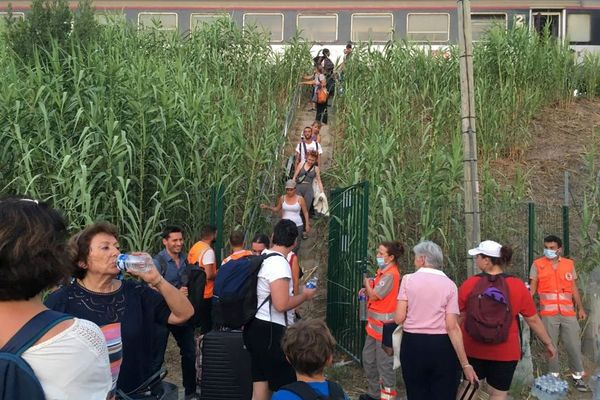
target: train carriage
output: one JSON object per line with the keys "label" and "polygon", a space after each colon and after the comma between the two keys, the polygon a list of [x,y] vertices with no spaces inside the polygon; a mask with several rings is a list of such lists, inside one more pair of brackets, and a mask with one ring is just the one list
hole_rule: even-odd
{"label": "train carriage", "polygon": [[[243,1],[141,0],[124,1],[99,0],[94,2],[98,21],[106,23],[114,18],[122,18],[141,27],[152,27],[159,23],[160,29],[184,32],[194,29],[198,24],[209,23],[217,18],[228,17],[240,26],[255,25],[269,33],[271,45],[276,48],[282,46],[299,32],[304,39],[313,43],[315,48],[329,47],[334,58],[341,55],[343,49],[348,42],[369,41],[376,45],[383,45],[393,38],[402,38],[421,44],[430,44],[435,47],[442,47],[457,42],[458,24],[456,2],[445,0],[395,1],[384,0],[368,1],[316,1],[312,0],[296,1],[253,0]],[[522,26],[538,30],[548,24],[553,36],[565,41],[577,51],[587,50],[600,51],[600,0],[471,0],[473,41],[479,41],[491,26],[498,24],[507,28]],[[11,2],[15,17],[25,17],[30,4],[29,0],[16,0]],[[0,0],[0,13],[6,12],[9,2]]]}

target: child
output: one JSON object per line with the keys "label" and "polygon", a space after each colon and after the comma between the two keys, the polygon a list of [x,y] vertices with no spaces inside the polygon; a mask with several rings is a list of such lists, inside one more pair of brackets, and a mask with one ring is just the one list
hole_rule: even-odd
{"label": "child", "polygon": [[336,344],[334,339],[324,321],[316,319],[309,319],[300,321],[288,328],[282,340],[282,349],[288,360],[296,372],[297,382],[284,386],[272,396],[272,400],[315,400],[319,399],[348,400],[342,388],[336,383],[326,380],[324,373],[324,367],[331,365]]}

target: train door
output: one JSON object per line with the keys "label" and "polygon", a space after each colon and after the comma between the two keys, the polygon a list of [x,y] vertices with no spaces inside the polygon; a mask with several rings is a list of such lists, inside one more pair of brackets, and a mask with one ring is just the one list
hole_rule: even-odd
{"label": "train door", "polygon": [[551,36],[558,39],[562,39],[565,37],[564,10],[532,9],[530,11],[530,29],[540,33],[543,32],[546,27],[548,27]]}

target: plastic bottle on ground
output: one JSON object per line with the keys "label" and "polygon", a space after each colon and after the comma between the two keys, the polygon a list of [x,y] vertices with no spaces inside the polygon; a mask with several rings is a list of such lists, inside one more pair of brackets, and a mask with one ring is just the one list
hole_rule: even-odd
{"label": "plastic bottle on ground", "polygon": [[152,259],[147,255],[120,254],[117,259],[116,264],[118,269],[122,271],[129,272],[147,272],[151,270],[154,266]]}

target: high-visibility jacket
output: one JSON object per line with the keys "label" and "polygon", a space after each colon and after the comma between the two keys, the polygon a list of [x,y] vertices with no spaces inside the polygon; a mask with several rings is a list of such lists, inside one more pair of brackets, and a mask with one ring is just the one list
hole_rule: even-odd
{"label": "high-visibility jacket", "polygon": [[244,250],[240,250],[233,253],[222,261],[221,265],[223,265],[228,262],[232,260],[237,260],[242,258],[245,257],[253,255],[253,254],[250,250],[246,250],[242,249]]}
{"label": "high-visibility jacket", "polygon": [[[202,241],[196,242],[188,252],[188,257],[187,261],[189,265],[193,264],[197,262],[200,267],[205,270],[205,265],[203,265],[202,260],[207,250],[211,249],[210,245]],[[206,282],[204,292],[204,299],[208,299],[213,296],[214,284],[214,280],[207,279]]]}
{"label": "high-visibility jacket", "polygon": [[394,314],[396,309],[400,280],[400,274],[396,265],[390,265],[383,270],[379,269],[374,279],[374,288],[376,288],[384,275],[391,275],[393,278],[393,286],[389,293],[382,299],[371,299],[368,303],[366,333],[378,341],[382,341],[383,326],[384,322],[388,322],[394,319]]}
{"label": "high-visibility jacket", "polygon": [[573,299],[574,264],[572,260],[563,257],[559,257],[557,268],[554,270],[553,265],[553,261],[545,257],[540,257],[533,262],[534,266],[536,267],[538,284],[538,293],[540,301],[540,315],[545,316],[550,316],[560,314],[564,316],[576,316]]}

